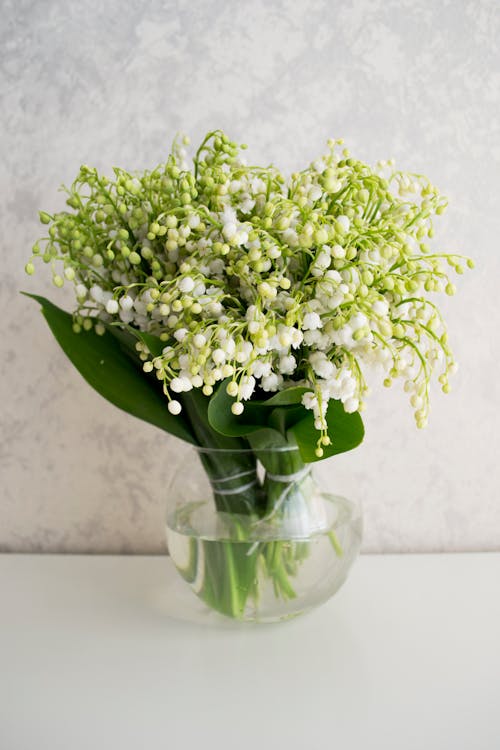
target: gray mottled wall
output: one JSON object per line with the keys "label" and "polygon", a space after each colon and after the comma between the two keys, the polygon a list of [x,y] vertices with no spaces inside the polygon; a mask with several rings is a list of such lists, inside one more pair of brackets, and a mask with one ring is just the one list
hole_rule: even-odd
{"label": "gray mottled wall", "polygon": [[114,0],[78,2],[3,0],[1,18],[2,168],[0,172],[2,360],[0,548],[4,550],[162,551],[165,489],[183,446],[119,412],[95,395],[62,356],[34,306],[17,294],[20,288],[47,293],[62,304],[64,297],[40,273],[30,280],[21,272],[30,246],[39,233],[36,209],[60,207],[59,182],[70,181],[83,161],[108,170],[115,164],[138,168],[161,161],[177,129],[188,132],[196,142],[209,128],[223,127],[233,138],[249,142],[254,161],[273,161],[291,171],[319,155],[328,136],[344,136],[355,154],[369,161],[394,156],[402,167],[429,174],[450,198],[451,208],[441,224],[436,245],[473,255],[478,269],[461,278],[459,295],[445,304],[460,369],[448,398],[436,392],[430,424],[425,434],[414,429],[411,411],[398,391],[373,393],[366,416],[367,438],[361,449],[320,466],[338,490],[363,500],[366,514],[366,551],[500,549],[498,416],[500,412],[499,343],[499,197],[500,7],[496,0],[356,0],[352,2],[256,0],[251,2]]}

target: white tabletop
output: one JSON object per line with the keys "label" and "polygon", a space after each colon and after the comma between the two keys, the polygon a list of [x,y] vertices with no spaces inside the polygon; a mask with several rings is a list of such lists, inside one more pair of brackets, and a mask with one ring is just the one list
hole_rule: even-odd
{"label": "white tabletop", "polygon": [[151,750],[155,749],[308,750],[340,748],[344,750],[499,750],[500,741],[500,554],[361,557],[343,589],[325,606],[305,616],[277,625],[238,625],[214,615],[207,616],[172,568],[169,559],[161,557],[63,556],[0,555],[0,749],[5,750]]}

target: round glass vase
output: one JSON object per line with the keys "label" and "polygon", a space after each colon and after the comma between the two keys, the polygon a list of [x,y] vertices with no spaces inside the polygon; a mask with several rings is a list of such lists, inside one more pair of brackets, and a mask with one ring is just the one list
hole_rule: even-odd
{"label": "round glass vase", "polygon": [[303,463],[297,447],[287,446],[258,451],[197,448],[192,450],[179,465],[168,490],[168,506],[166,527],[168,550],[177,570],[198,597],[209,607],[228,617],[245,621],[271,622],[293,617],[325,602],[341,587],[360,548],[362,533],[362,520],[359,506],[344,498],[322,490],[313,476],[312,465]]}

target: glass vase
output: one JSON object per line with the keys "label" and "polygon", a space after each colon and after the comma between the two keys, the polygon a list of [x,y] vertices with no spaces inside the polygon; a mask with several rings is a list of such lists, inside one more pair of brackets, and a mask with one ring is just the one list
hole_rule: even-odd
{"label": "glass vase", "polygon": [[177,570],[198,597],[209,607],[229,617],[245,621],[269,622],[293,617],[321,604],[331,597],[342,585],[360,548],[362,533],[362,520],[359,506],[345,498],[323,491],[314,478],[311,464],[304,464],[296,447],[288,446],[255,453],[251,450],[193,449],[179,466],[169,487],[166,529],[169,553]]}

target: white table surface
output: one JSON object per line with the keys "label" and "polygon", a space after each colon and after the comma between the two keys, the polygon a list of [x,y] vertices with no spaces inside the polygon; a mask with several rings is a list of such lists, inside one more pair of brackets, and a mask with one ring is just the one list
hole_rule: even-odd
{"label": "white table surface", "polygon": [[165,557],[65,556],[0,555],[0,750],[149,750],[165,748],[316,750],[338,748],[345,750],[500,750],[500,554],[478,555],[362,556],[342,590],[325,606],[305,616],[277,625],[238,625],[214,615],[207,617]]}

